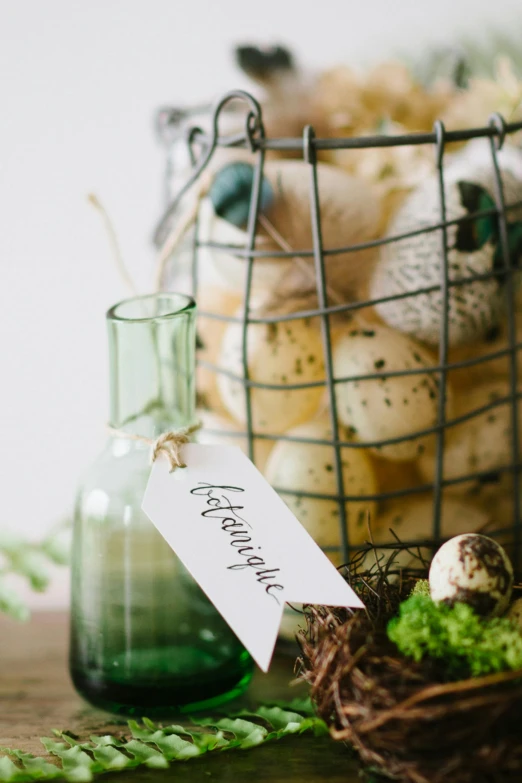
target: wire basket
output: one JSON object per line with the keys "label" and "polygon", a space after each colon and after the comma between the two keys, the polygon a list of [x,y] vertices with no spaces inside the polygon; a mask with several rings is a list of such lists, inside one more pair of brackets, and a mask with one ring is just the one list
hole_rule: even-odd
{"label": "wire basket", "polygon": [[[335,477],[335,491],[326,494],[309,490],[275,486],[281,497],[328,501],[337,505],[338,539],[322,547],[336,563],[347,562],[354,551],[365,546],[350,539],[350,502],[387,503],[431,495],[431,535],[414,538],[407,543],[435,548],[447,535],[441,522],[445,490],[470,481],[480,485],[502,480],[504,489],[492,503],[510,504],[506,522],[491,533],[511,542],[513,557],[518,561],[522,532],[518,475],[520,470],[518,365],[516,320],[517,304],[516,280],[517,260],[510,247],[508,214],[522,206],[522,200],[506,206],[504,172],[498,158],[506,138],[522,130],[522,123],[507,124],[500,115],[494,115],[486,127],[449,131],[438,121],[431,132],[394,136],[385,135],[344,138],[317,138],[311,125],[304,128],[302,138],[265,138],[261,107],[250,94],[238,90],[225,95],[211,113],[206,106],[193,115],[177,110],[162,110],[160,135],[165,147],[167,160],[165,186],[167,208],[154,237],[160,247],[219,149],[234,148],[250,151],[254,172],[243,247],[200,240],[197,219],[190,240],[190,291],[198,301],[199,257],[204,247],[233,254],[245,264],[242,315],[225,315],[203,308],[199,314],[214,321],[240,324],[243,373],[232,377],[244,387],[246,420],[243,433],[248,454],[255,462],[255,443],[282,442],[330,446],[333,451],[332,471]],[[402,436],[369,442],[343,437],[345,430],[339,419],[338,385],[383,380],[381,371],[339,378],[334,369],[332,336],[337,318],[355,316],[370,307],[436,294],[440,297],[441,317],[436,358],[430,367],[401,369],[387,373],[389,378],[428,374],[437,385],[436,421],[431,427]],[[425,145],[432,147],[438,193],[439,217],[434,223],[394,236],[387,236],[346,247],[324,247],[318,158],[335,150],[356,156],[360,150]],[[327,268],[329,258],[367,250],[379,252],[381,248],[409,238],[440,235],[441,269],[439,281],[393,295],[334,304],[329,293]],[[249,377],[248,350],[249,332],[258,324],[288,325],[301,318],[320,322],[325,379],[299,384],[263,384]],[[309,218],[313,246],[264,251],[258,244],[266,156],[275,154],[300,158],[309,168]],[[345,449],[376,449],[427,436],[435,438],[433,477],[409,487],[390,488],[362,496],[350,494],[342,473]],[[492,350],[456,360],[451,359],[450,316],[452,294],[486,280],[495,280],[503,290],[505,342],[499,347],[492,341]],[[444,478],[445,443],[452,427],[509,406],[510,439],[508,460],[491,470],[481,470],[450,478]],[[323,387],[332,437],[317,439],[297,436],[287,432],[261,432],[254,428],[252,395],[257,388],[284,391]],[[299,257],[313,261],[317,306],[288,313],[258,313],[253,304],[253,271],[266,255],[289,260]],[[482,138],[489,149],[494,202],[455,219],[447,216],[446,157],[449,145]],[[495,267],[480,273],[470,269],[466,275],[452,275],[448,238],[449,232],[489,216],[497,234],[498,258]],[[451,415],[448,409],[448,375],[453,372],[488,372],[488,362],[504,358],[507,369],[505,394],[461,415]],[[217,363],[200,362],[205,369],[220,375],[232,374]],[[223,119],[229,119],[230,134],[221,135]],[[218,435],[237,439],[238,431],[220,431]],[[183,165],[176,177],[176,162],[189,164],[189,174]],[[206,132],[195,120],[203,120]]]}

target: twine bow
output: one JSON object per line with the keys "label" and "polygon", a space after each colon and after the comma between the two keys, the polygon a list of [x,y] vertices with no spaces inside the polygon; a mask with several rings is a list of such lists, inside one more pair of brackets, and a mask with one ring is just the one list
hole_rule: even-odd
{"label": "twine bow", "polygon": [[170,472],[172,472],[177,468],[185,468],[186,466],[181,457],[181,447],[189,442],[191,434],[201,428],[201,422],[197,423],[189,427],[168,431],[161,434],[155,439],[148,438],[140,435],[131,433],[108,426],[108,430],[111,435],[115,437],[142,442],[150,446],[150,458],[151,464],[155,461],[160,453],[164,453],[168,460],[170,465]]}

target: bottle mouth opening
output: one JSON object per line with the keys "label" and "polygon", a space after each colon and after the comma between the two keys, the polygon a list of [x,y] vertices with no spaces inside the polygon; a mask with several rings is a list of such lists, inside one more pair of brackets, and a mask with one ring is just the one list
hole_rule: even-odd
{"label": "bottle mouth opening", "polygon": [[140,296],[124,300],[116,304],[107,311],[107,319],[112,321],[131,322],[160,321],[177,317],[195,310],[196,304],[192,297],[178,293],[165,292]]}

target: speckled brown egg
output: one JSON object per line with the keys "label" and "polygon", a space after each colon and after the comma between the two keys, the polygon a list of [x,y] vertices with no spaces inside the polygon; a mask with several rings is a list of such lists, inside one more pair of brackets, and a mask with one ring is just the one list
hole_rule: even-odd
{"label": "speckled brown egg", "polygon": [[[349,428],[360,442],[369,443],[395,438],[406,438],[435,425],[437,421],[438,391],[438,379],[435,373],[422,372],[427,368],[434,365],[435,361],[431,354],[408,337],[385,326],[374,325],[363,328],[349,328],[334,347],[333,359],[336,378],[343,379],[376,373],[376,378],[365,380],[345,380],[336,384],[338,414],[343,425]],[[426,437],[411,438],[379,447],[371,447],[376,454],[391,460],[412,460],[426,449]],[[414,374],[389,377],[391,371],[416,370]]]}
{"label": "speckled brown egg", "polygon": [[512,565],[504,549],[495,541],[489,537],[477,534],[464,534],[451,539],[438,550],[432,561],[429,574],[430,592],[433,600],[451,605],[460,602],[468,604],[481,616],[501,616],[507,608],[511,597],[513,582],[513,570]]}
{"label": "speckled brown egg", "polygon": [[[254,431],[265,433],[279,433],[308,420],[317,412],[323,394],[324,368],[322,343],[319,325],[308,319],[297,319],[268,325],[252,323],[248,326],[247,349],[247,363],[249,379],[254,382],[270,384],[277,388],[251,388],[251,406]],[[242,325],[230,324],[226,329],[221,349],[220,367],[239,378],[244,378]],[[243,424],[247,421],[245,391],[243,382],[222,373],[218,379],[218,387],[223,404],[230,415]],[[285,388],[294,384],[316,383],[320,385],[299,389]]]}
{"label": "speckled brown egg", "polygon": [[[338,501],[325,498],[301,497],[291,493],[301,491],[334,497],[337,493],[334,447],[327,445],[287,441],[279,441],[273,450],[268,460],[265,472],[266,479],[278,490],[284,490],[281,495],[285,502],[319,545],[323,547],[340,547],[341,539]],[[376,478],[370,458],[364,449],[346,446],[341,449],[342,471],[345,495],[354,497],[372,495],[378,492]],[[375,516],[377,506],[374,501],[352,500],[345,503],[349,537],[352,544],[362,543],[367,536],[367,519]],[[331,440],[332,434],[328,422],[322,419],[293,429],[286,435],[315,440]],[[338,565],[341,557],[334,552],[326,552]],[[349,440],[347,434],[341,430],[340,437],[344,440]]]}

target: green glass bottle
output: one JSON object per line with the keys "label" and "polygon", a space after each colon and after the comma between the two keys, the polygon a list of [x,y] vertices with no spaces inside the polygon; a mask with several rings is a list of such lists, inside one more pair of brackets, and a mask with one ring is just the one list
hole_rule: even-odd
{"label": "green glass bottle", "polygon": [[[119,714],[157,716],[210,708],[238,695],[247,687],[252,675],[251,658],[140,508],[150,469],[149,448],[144,442],[113,436],[82,482],[77,498],[73,543],[70,667],[74,686],[86,700],[99,707]],[[111,426],[130,434],[153,438],[165,431],[190,426],[195,422],[195,301],[181,294],[159,294],[123,301],[107,313],[110,352]]]}

